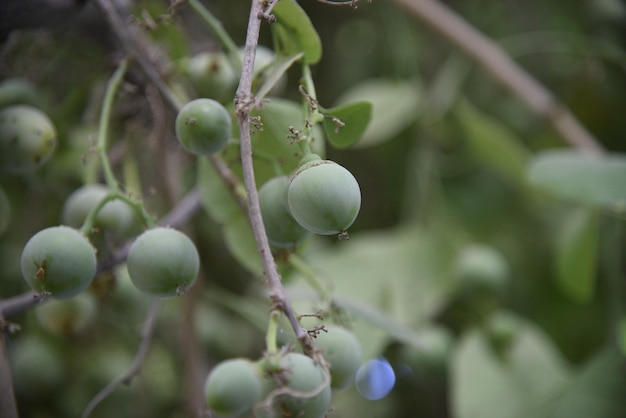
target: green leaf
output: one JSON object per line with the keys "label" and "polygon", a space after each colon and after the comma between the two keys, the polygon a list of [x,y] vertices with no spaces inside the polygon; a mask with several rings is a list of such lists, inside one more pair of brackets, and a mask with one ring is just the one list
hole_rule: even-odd
{"label": "green leaf", "polygon": [[275,46],[275,50],[285,55],[293,55],[303,52],[305,61],[309,64],[315,64],[321,59],[322,53],[322,44],[319,36],[307,14],[299,5],[295,0],[282,0],[277,3],[272,12],[276,18],[276,22],[272,26]]}
{"label": "green leaf", "polygon": [[555,402],[553,407],[544,417],[549,418],[587,418],[591,417],[614,418],[624,418],[624,393],[626,393],[626,378],[622,372],[623,359],[617,351],[612,348],[605,348],[595,355],[577,374],[562,396]]}
{"label": "green leaf", "polygon": [[272,64],[261,72],[262,78],[261,76],[262,83],[255,94],[255,98],[259,100],[263,99],[266,95],[270,93],[275,86],[285,79],[286,73],[293,64],[304,56],[303,52],[292,56],[280,56],[276,58]]}
{"label": "green leaf", "polygon": [[504,357],[497,356],[485,335],[479,330],[469,331],[460,341],[452,363],[452,416],[466,418],[533,417],[563,390],[569,379],[570,374],[569,369],[556,349],[544,334],[535,326],[519,318],[519,327],[516,335]]}
{"label": "green leaf", "polygon": [[533,159],[528,169],[527,176],[528,181],[532,186],[561,198],[589,205],[622,214],[626,208],[626,155],[614,153],[602,157],[594,156],[571,150],[544,151]]}
{"label": "green leaf", "polygon": [[355,86],[343,94],[337,102],[339,105],[356,102],[366,101],[372,103],[372,112],[370,122],[360,141],[355,146],[364,147],[375,145],[392,139],[414,122],[422,112],[420,97],[421,87],[416,80],[394,81],[383,79],[371,79]]}
{"label": "green leaf", "polygon": [[559,288],[563,294],[575,302],[586,303],[593,297],[595,284],[599,242],[598,237],[598,221],[597,214],[592,210],[581,208],[570,212],[565,219],[557,238],[556,258],[557,266],[556,277]]}
{"label": "green leaf", "polygon": [[224,226],[224,238],[226,246],[230,252],[241,265],[255,275],[259,276],[263,274],[263,269],[261,259],[257,250],[256,242],[250,225],[247,219],[241,211],[233,215]]}
{"label": "green leaf", "polygon": [[500,172],[510,179],[518,183],[523,181],[526,167],[530,154],[516,135],[506,125],[495,118],[482,112],[466,100],[461,100],[456,108],[454,113],[464,133],[470,152],[475,159]]}
{"label": "green leaf", "polygon": [[197,182],[201,195],[202,204],[203,208],[211,218],[214,221],[221,224],[225,223],[233,214],[242,211],[239,207],[228,188],[211,163],[208,158],[199,158],[197,167]]}
{"label": "green leaf", "polygon": [[323,124],[327,139],[335,148],[344,149],[356,143],[360,140],[366,130],[371,118],[372,110],[372,103],[363,101],[323,110],[325,117]]}

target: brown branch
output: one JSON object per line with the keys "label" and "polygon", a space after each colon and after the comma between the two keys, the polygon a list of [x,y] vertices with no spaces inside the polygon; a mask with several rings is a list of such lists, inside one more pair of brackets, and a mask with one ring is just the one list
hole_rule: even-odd
{"label": "brown branch", "polygon": [[450,42],[480,65],[483,69],[508,90],[522,101],[532,110],[547,121],[566,143],[583,151],[597,155],[602,155],[605,151],[602,146],[580,123],[567,107],[560,103],[557,98],[515,62],[511,58],[508,54],[493,41],[481,33],[443,4],[434,0],[392,0]]}
{"label": "brown branch", "polygon": [[263,270],[269,289],[269,295],[276,308],[281,309],[288,319],[295,333],[305,352],[310,354],[313,350],[312,342],[307,332],[300,324],[288,300],[270,248],[262,218],[259,203],[253,164],[250,125],[250,112],[255,102],[251,92],[254,62],[261,24],[261,19],[267,14],[263,9],[263,2],[256,0],[252,0],[252,4],[248,24],[241,77],[235,98],[235,110],[240,130],[240,145],[244,184],[248,198],[248,216],[263,265]]}

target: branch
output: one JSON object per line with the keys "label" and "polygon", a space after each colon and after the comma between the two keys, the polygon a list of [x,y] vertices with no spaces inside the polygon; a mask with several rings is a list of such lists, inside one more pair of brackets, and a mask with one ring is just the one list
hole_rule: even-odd
{"label": "branch", "polygon": [[562,104],[543,86],[508,56],[506,52],[493,41],[481,33],[444,5],[438,1],[432,0],[392,0],[450,42],[479,64],[483,69],[508,90],[515,95],[537,114],[548,121],[553,128],[567,144],[586,152],[597,155],[601,155],[606,152],[602,146],[580,123],[567,107]]}
{"label": "branch", "polygon": [[261,24],[261,20],[266,14],[263,9],[263,2],[256,0],[252,0],[252,4],[248,24],[241,77],[235,98],[235,111],[239,125],[241,157],[244,183],[248,199],[248,214],[258,250],[262,260],[264,273],[269,289],[270,298],[276,307],[284,312],[305,352],[310,354],[313,349],[312,342],[306,331],[300,324],[290,305],[274,260],[269,244],[262,218],[259,203],[253,164],[249,114],[255,102],[251,92],[254,62]]}
{"label": "branch", "polygon": [[99,392],[89,403],[80,418],[88,418],[100,403],[114,392],[117,388],[123,384],[129,384],[133,377],[138,375],[144,360],[148,352],[151,343],[157,315],[159,310],[160,299],[155,297],[151,299],[149,308],[140,336],[141,342],[132,364],[126,372],[113,381]]}

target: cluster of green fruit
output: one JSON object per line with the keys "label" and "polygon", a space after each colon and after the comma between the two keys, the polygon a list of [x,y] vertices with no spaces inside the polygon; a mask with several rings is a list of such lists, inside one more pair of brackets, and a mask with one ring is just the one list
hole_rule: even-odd
{"label": "cluster of green fruit", "polygon": [[[97,267],[96,250],[88,238],[77,229],[62,225],[47,228],[38,232],[29,239],[21,254],[21,269],[23,277],[32,289],[38,293],[58,299],[66,299],[74,297],[89,287],[96,274]],[[132,244],[128,254],[127,265],[130,278],[137,288],[153,296],[168,297],[182,294],[195,282],[199,269],[199,256],[194,244],[185,234],[172,228],[156,227],[143,232]]]}
{"label": "cluster of green fruit", "polygon": [[[360,209],[361,195],[358,183],[352,174],[345,168],[331,160],[322,160],[318,154],[307,154],[302,159],[297,169],[289,176],[279,176],[268,181],[259,189],[259,199],[267,235],[271,245],[277,248],[292,248],[300,244],[314,233],[322,235],[343,234],[354,222]],[[176,135],[188,151],[198,155],[210,155],[222,149],[230,139],[232,121],[226,109],[218,102],[212,99],[202,98],[187,103],[179,112],[176,119]]]}
{"label": "cluster of green fruit", "polygon": [[340,326],[328,326],[315,340],[315,345],[321,355],[314,359],[303,354],[295,352],[283,352],[271,353],[256,362],[243,358],[230,359],[217,364],[212,370],[205,381],[205,392],[207,403],[211,411],[221,417],[238,417],[252,410],[257,417],[274,417],[289,416],[307,418],[320,418],[325,417],[330,407],[332,390],[341,390],[353,383],[355,375],[361,363],[361,347],[354,334]]}

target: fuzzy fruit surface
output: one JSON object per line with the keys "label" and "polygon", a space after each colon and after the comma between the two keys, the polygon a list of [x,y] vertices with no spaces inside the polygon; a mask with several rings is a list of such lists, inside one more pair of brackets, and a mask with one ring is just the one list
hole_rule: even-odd
{"label": "fuzzy fruit surface", "polygon": [[188,63],[186,71],[190,81],[201,97],[211,97],[221,101],[233,96],[238,79],[237,75],[224,52],[217,51],[215,52],[201,52],[192,57]]}
{"label": "fuzzy fruit surface", "polygon": [[252,409],[255,403],[262,399],[263,388],[262,379],[259,371],[255,364],[246,359],[240,358],[236,358],[224,361],[215,366],[209,374],[205,382],[204,392],[208,406],[214,412],[220,416],[231,417],[238,417]]}
{"label": "fuzzy fruit surface", "polygon": [[331,389],[344,389],[353,383],[355,375],[362,362],[362,350],[360,342],[352,332],[342,327],[338,326],[329,325],[325,327],[328,332],[321,332],[315,340],[315,344],[316,348],[320,349],[325,359],[330,365]]}
{"label": "fuzzy fruit surface", "polygon": [[346,231],[354,222],[359,212],[361,203],[361,195],[358,182],[348,170],[335,162],[327,160],[313,159],[299,168],[291,177],[287,195],[289,210],[296,221],[303,227],[312,232],[323,235],[331,235]]}
{"label": "fuzzy fruit surface", "polygon": [[[110,190],[106,186],[99,184],[89,184],[83,186],[71,193],[64,203],[62,214],[62,220],[64,224],[77,228],[82,226],[91,210],[99,204],[101,200],[109,194]],[[115,230],[117,232],[125,235],[137,227],[138,220],[132,208],[124,202],[116,199],[108,202],[100,209],[96,217],[95,225],[102,228]]]}
{"label": "fuzzy fruit surface", "polygon": [[280,176],[269,180],[259,189],[259,197],[260,207],[266,232],[270,243],[273,247],[282,249],[295,247],[310,237],[312,233],[300,225],[291,215],[287,207],[287,188],[289,181],[288,176]]}
{"label": "fuzzy fruit surface", "polygon": [[0,110],[0,169],[16,173],[26,172],[41,166],[52,154],[56,145],[56,131],[54,125],[46,115],[38,109],[27,105],[11,105]]}
{"label": "fuzzy fruit surface", "polygon": [[195,282],[199,269],[199,255],[193,242],[183,233],[174,229],[162,227],[157,227],[142,233],[133,243],[130,248],[127,260],[127,266],[130,279],[137,288],[144,292],[154,296],[165,297],[170,297],[183,294]]}
{"label": "fuzzy fruit surface", "polygon": [[96,259],[95,250],[87,238],[78,230],[64,226],[58,226],[41,230],[29,239],[24,248],[20,260],[22,275],[31,288],[37,292],[48,292],[54,299],[68,299],[80,293],[90,285],[96,273]]}
{"label": "fuzzy fruit surface", "polygon": [[268,410],[263,412],[264,416],[290,416],[304,418],[321,418],[325,417],[330,406],[331,396],[331,389],[329,383],[329,377],[326,371],[311,358],[299,353],[287,353],[279,361],[281,371],[280,379],[284,380],[284,388],[285,394],[277,397],[274,401],[274,415],[268,414]]}
{"label": "fuzzy fruit surface", "polygon": [[232,121],[228,112],[220,103],[212,99],[204,98],[192,100],[184,106],[183,106],[176,117],[175,126],[176,134],[179,140],[188,151],[198,155],[208,155],[213,154],[221,150],[226,144],[231,134]]}

